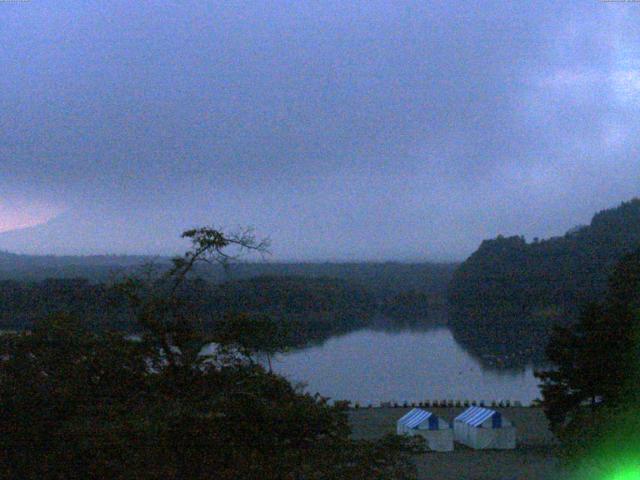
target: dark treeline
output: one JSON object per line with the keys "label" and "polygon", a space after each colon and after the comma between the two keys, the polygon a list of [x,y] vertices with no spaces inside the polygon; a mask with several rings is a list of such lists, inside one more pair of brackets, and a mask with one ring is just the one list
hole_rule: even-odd
{"label": "dark treeline", "polygon": [[284,330],[287,334],[286,345],[297,346],[313,341],[325,339],[330,336],[366,326],[380,310],[379,303],[375,296],[365,288],[334,278],[308,278],[296,276],[260,276],[244,280],[239,280],[218,284],[202,281],[193,282],[183,293],[192,311],[197,312],[200,318],[205,319],[205,328],[210,328],[226,314],[243,314],[257,316],[268,316],[277,322],[286,326]]}
{"label": "dark treeline", "polygon": [[19,330],[31,327],[35,321],[55,313],[62,312],[78,316],[84,320],[87,325],[96,326],[102,325],[115,327],[124,326],[128,323],[128,313],[125,307],[124,298],[122,294],[104,284],[92,284],[87,279],[49,279],[37,282],[27,282],[12,280],[5,280],[0,282],[0,329],[14,329]]}
{"label": "dark treeline", "polygon": [[[415,291],[443,298],[452,275],[458,264],[452,263],[437,263],[361,262],[339,263],[326,262],[320,263],[248,262],[230,264],[225,267],[218,265],[198,265],[195,270],[198,276],[213,283],[222,283],[234,280],[248,279],[260,276],[298,276],[311,278],[326,277],[335,278],[366,287],[375,297],[390,297],[406,291]],[[40,281],[52,278],[65,279],[85,278],[94,283],[107,282],[120,275],[134,273],[143,265],[152,264],[161,269],[170,267],[170,259],[163,257],[103,255],[89,256],[42,256],[20,255],[0,251],[0,280]]]}
{"label": "dark treeline", "polygon": [[[278,276],[329,277],[343,280],[366,288],[377,297],[386,297],[409,291],[417,291],[432,295],[445,295],[449,281],[458,264],[454,263],[411,263],[389,262],[363,262],[333,263],[240,263],[232,265],[230,273],[233,279],[244,279],[261,275]],[[212,280],[221,282],[224,278],[224,272],[220,268]]]}
{"label": "dark treeline", "polygon": [[[287,325],[287,345],[298,346],[369,325],[375,317],[381,315],[401,319],[410,317],[425,318],[428,312],[442,307],[442,294],[411,290],[396,292],[366,287],[340,278],[262,275],[257,277],[218,283],[196,277],[185,283],[180,292],[180,300],[199,320],[205,329],[210,329],[226,315],[236,313],[258,316],[266,315],[279,322]],[[106,283],[98,283],[77,279],[50,279],[33,282],[10,280],[0,281],[0,329],[29,329],[38,319],[61,312],[79,317],[94,330],[114,329],[128,331],[135,331],[132,313],[127,307],[123,293]]]}
{"label": "dark treeline", "polygon": [[640,199],[634,199],[616,208],[600,212],[594,216],[590,225],[573,229],[563,236],[529,243],[522,237],[501,237],[483,242],[477,251],[461,264],[453,276],[449,290],[449,299],[452,306],[459,311],[487,315],[528,315],[553,311],[574,312],[586,301],[603,298],[607,285],[607,279],[617,261],[640,244]]}
{"label": "dark treeline", "polygon": [[[440,310],[445,306],[446,288],[457,264],[380,262],[376,263],[292,263],[248,262],[223,265],[200,264],[194,267],[192,279],[182,293],[182,298],[203,323],[204,328],[211,328],[227,312],[239,312],[254,315],[268,315],[276,321],[287,324],[288,345],[297,346],[370,325],[373,318],[379,315],[411,322],[423,320],[434,310]],[[134,330],[131,313],[126,309],[123,295],[108,286],[118,279],[140,271],[142,266],[151,265],[157,273],[171,268],[170,258],[156,257],[107,255],[97,256],[31,256],[0,252],[0,329],[28,329],[38,319],[59,311],[82,317],[93,330],[103,329]]]}
{"label": "dark treeline", "polygon": [[452,325],[458,332],[462,342],[482,356],[486,356],[503,347],[512,355],[522,354],[528,358],[535,349],[540,355],[551,325],[559,322],[566,324],[575,319],[578,311],[586,302],[602,299],[606,291],[608,278],[616,262],[640,244],[640,199],[634,199],[617,207],[597,213],[589,226],[576,227],[563,236],[529,243],[522,237],[501,237],[486,241],[457,269],[452,278],[448,293],[452,316]]}

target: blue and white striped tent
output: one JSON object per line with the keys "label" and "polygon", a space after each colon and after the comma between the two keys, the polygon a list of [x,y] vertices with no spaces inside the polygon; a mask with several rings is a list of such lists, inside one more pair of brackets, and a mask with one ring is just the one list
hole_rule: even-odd
{"label": "blue and white striped tent", "polygon": [[501,413],[493,410],[481,407],[470,407],[454,419],[463,422],[475,427],[481,426],[487,419],[492,418],[492,423],[491,428],[500,428],[502,424],[502,417]]}
{"label": "blue and white striped tent", "polygon": [[449,451],[453,450],[453,432],[448,422],[438,417],[431,412],[418,408],[414,408],[397,421],[397,435],[419,435],[425,438],[427,447],[436,451]]}
{"label": "blue and white striped tent", "polygon": [[438,430],[438,418],[432,413],[418,408],[414,408],[398,420],[398,427],[402,426],[406,429],[414,429],[419,427],[426,422],[427,424],[427,429],[432,430]]}
{"label": "blue and white striped tent", "polygon": [[470,407],[454,419],[454,430],[455,440],[472,448],[481,449],[511,449],[515,448],[515,428],[508,419],[504,418],[502,414],[494,410],[482,407]]}

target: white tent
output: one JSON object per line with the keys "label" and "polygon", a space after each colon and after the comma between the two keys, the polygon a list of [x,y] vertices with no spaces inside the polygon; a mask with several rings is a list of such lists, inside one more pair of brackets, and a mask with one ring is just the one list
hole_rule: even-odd
{"label": "white tent", "polygon": [[456,441],[472,448],[477,449],[514,449],[516,445],[516,430],[512,423],[507,419],[503,417],[501,413],[493,410],[481,407],[470,407],[454,419],[454,433]]}
{"label": "white tent", "polygon": [[397,421],[397,435],[420,435],[425,439],[427,447],[431,450],[436,451],[453,451],[453,432],[448,422],[438,417],[432,413],[418,408],[414,408]]}

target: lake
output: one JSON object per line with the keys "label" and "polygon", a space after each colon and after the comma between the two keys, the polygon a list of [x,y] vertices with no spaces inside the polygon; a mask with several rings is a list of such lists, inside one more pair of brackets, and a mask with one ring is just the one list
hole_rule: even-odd
{"label": "lake", "polygon": [[516,370],[492,369],[484,367],[458,344],[448,327],[437,327],[431,329],[390,331],[369,329],[357,330],[341,336],[330,338],[320,345],[278,355],[273,363],[274,370],[294,382],[303,382],[307,384],[306,390],[311,393],[318,393],[336,400],[347,399],[362,405],[378,404],[382,401],[417,402],[428,400],[502,400],[519,401],[526,405],[540,396],[538,381],[533,374],[534,367],[530,365]]}

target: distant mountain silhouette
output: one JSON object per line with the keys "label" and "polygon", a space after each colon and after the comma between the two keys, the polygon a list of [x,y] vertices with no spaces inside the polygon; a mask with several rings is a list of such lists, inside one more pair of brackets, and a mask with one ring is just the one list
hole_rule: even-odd
{"label": "distant mountain silhouette", "polygon": [[4,270],[9,269],[16,269],[20,270],[34,268],[73,266],[129,266],[138,265],[156,258],[151,256],[113,255],[62,256],[48,255],[35,255],[17,254],[5,251],[0,251],[0,269]]}
{"label": "distant mountain silhouette", "polygon": [[179,232],[166,229],[161,219],[148,218],[145,222],[127,224],[125,230],[119,217],[111,212],[85,207],[67,211],[42,224],[0,233],[0,250],[37,255],[41,253],[52,254],[67,254],[71,255],[98,252],[112,253],[116,254],[134,251],[131,238],[142,239],[144,250],[151,253],[180,251]]}
{"label": "distant mountain silhouette", "polygon": [[106,281],[113,277],[116,273],[132,269],[151,261],[159,261],[155,257],[107,255],[77,256],[54,256],[20,255],[0,250],[0,280],[20,280],[37,281],[52,278],[84,278],[94,281]]}
{"label": "distant mountain silhouette", "polygon": [[[94,225],[83,219],[81,215],[66,212],[45,223],[30,227],[0,233],[0,279],[27,280],[41,280],[47,278],[67,278],[82,277],[95,281],[105,281],[116,271],[141,265],[158,259],[158,257],[142,255],[117,255],[113,254],[97,255],[37,255],[30,252],[48,252],[65,251],[64,239],[69,238],[69,232],[92,232],[92,236],[105,238],[104,244],[107,248],[102,251],[109,252],[108,239],[109,232],[116,226],[98,222]],[[96,246],[87,242],[87,249],[92,249]],[[80,237],[76,243],[83,242]]]}

